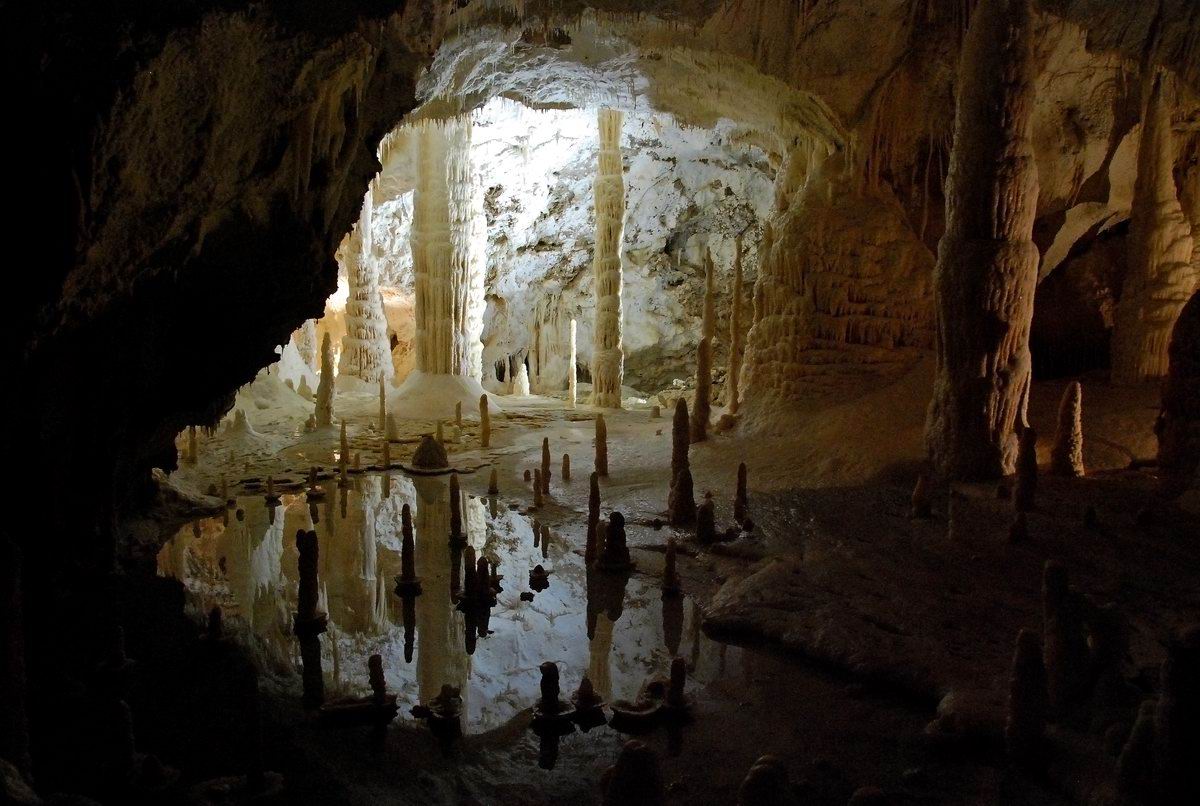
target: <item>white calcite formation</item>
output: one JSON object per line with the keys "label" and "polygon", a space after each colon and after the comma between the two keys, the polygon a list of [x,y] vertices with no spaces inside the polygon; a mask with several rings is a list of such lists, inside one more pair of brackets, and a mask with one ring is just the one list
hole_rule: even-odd
{"label": "white calcite formation", "polygon": [[308,319],[292,334],[291,341],[306,366],[314,372],[318,369],[318,351],[319,345],[315,320]]}
{"label": "white calcite formation", "polygon": [[1111,345],[1111,378],[1115,384],[1133,384],[1166,376],[1168,367],[1167,351],[1172,328],[1182,308],[1197,287],[1197,267],[1192,263],[1194,243],[1190,225],[1180,205],[1173,177],[1174,155],[1169,111],[1163,97],[1163,83],[1160,75],[1155,80],[1145,112],[1141,139],[1129,237],[1128,266],[1117,307]]}
{"label": "white calcite formation", "polygon": [[1039,257],[1032,235],[1038,196],[1038,180],[1031,139],[1034,66],[1032,45],[1034,24],[1028,0],[983,0],[975,10],[961,57],[955,133],[947,186],[947,230],[941,241],[935,281],[938,328],[938,367],[927,427],[927,444],[936,468],[949,478],[994,479],[1013,472],[1018,452],[1017,427],[1023,422],[1031,377],[1029,338]]}
{"label": "white calcite formation", "polygon": [[322,341],[321,352],[321,370],[319,383],[316,396],[314,416],[316,425],[322,427],[331,425],[333,416],[334,379],[334,365],[331,342],[329,333],[325,333]]}
{"label": "white calcite formation", "polygon": [[624,360],[622,345],[622,239],[624,226],[625,204],[621,154],[619,146],[623,112],[602,108],[598,111],[599,149],[594,192],[596,233],[593,264],[596,304],[592,361],[593,405],[609,408],[620,408]]}
{"label": "white calcite formation", "polygon": [[567,378],[567,404],[569,408],[575,408],[577,401],[577,330],[576,321],[573,317],[570,321]]}
{"label": "white calcite formation", "polygon": [[734,273],[731,296],[730,335],[730,344],[726,382],[728,410],[730,414],[737,414],[739,406],[739,384],[744,348],[741,322],[743,289],[742,252],[742,237],[739,235],[735,242]]}
{"label": "white calcite formation", "polygon": [[466,117],[440,121],[424,121],[417,124],[418,164],[411,233],[414,279],[416,331],[415,338],[416,365],[390,403],[399,417],[449,417],[457,403],[465,402],[470,410],[483,390],[480,383],[483,292],[483,252],[485,231],[479,185],[471,166],[471,123]]}
{"label": "white calcite formation", "polygon": [[365,194],[359,221],[344,238],[335,256],[347,278],[349,291],[345,312],[346,333],[343,337],[339,359],[339,375],[353,377],[369,382],[391,378],[394,372],[379,285],[378,267],[373,255],[371,218],[373,214],[374,185]]}

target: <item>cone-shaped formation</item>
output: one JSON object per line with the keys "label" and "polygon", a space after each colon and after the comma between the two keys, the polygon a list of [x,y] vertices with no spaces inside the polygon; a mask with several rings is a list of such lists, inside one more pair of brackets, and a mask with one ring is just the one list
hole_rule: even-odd
{"label": "cone-shaped formation", "polygon": [[672,427],[671,487],[673,487],[680,472],[689,467],[689,421],[687,405],[683,398],[679,398],[676,402]]}
{"label": "cone-shaped formation", "polygon": [[657,755],[640,741],[632,740],[624,745],[615,765],[604,774],[604,806],[657,806],[665,802],[665,791]]}
{"label": "cone-shaped formation", "polygon": [[575,408],[577,403],[577,321],[571,317],[569,324],[568,360],[567,379],[567,408]]}
{"label": "cone-shaped formation", "polygon": [[599,140],[598,165],[594,189],[596,234],[593,264],[596,305],[592,365],[593,405],[608,408],[620,408],[623,376],[622,318],[622,258],[621,253],[625,208],[625,193],[620,146],[623,112],[602,108],[598,110]]}
{"label": "cone-shaped formation", "polygon": [[1164,492],[1170,495],[1177,495],[1195,482],[1200,461],[1200,293],[1196,293],[1186,305],[1175,326],[1169,351],[1169,372],[1163,387],[1160,413],[1155,429],[1158,440],[1158,459]]}
{"label": "cone-shaped formation", "polygon": [[662,588],[664,594],[671,595],[679,593],[681,585],[677,570],[677,546],[674,537],[668,539],[665,555]]}
{"label": "cone-shaped formation", "polygon": [[696,538],[699,543],[710,543],[715,541],[716,537],[715,514],[715,505],[711,493],[706,493],[704,499],[697,509],[696,520]]}
{"label": "cone-shaped formation", "polygon": [[614,511],[610,516],[604,536],[604,544],[602,548],[598,546],[600,553],[598,565],[605,570],[620,571],[629,569],[632,565],[626,538],[624,516],[619,512]]}
{"label": "cone-shaped formation", "polygon": [[690,469],[684,467],[677,477],[669,495],[668,507],[669,511],[669,521],[672,526],[684,526],[692,524],[696,517],[696,507],[693,489],[693,483]]}
{"label": "cone-shaped formation", "polygon": [[735,242],[734,273],[731,304],[729,361],[726,379],[728,412],[736,415],[739,408],[739,386],[744,347],[741,321],[743,289],[742,248],[742,237],[739,233]]}
{"label": "cone-shaped formation", "polygon": [[494,465],[491,469],[489,477],[488,492],[489,495],[498,495],[499,491],[497,470]]}
{"label": "cone-shaped formation", "polygon": [[346,465],[350,460],[350,455],[346,421],[343,419],[340,424],[339,465]]}
{"label": "cone-shaped formation", "polygon": [[1057,428],[1051,454],[1050,472],[1056,475],[1079,477],[1084,476],[1082,420],[1082,386],[1078,381],[1070,383],[1064,392],[1059,408]]}
{"label": "cone-shaped formation", "polygon": [[601,476],[608,476],[608,456],[607,433],[606,423],[603,414],[597,414],[595,421],[595,472]]}
{"label": "cone-shaped formation", "polygon": [[490,447],[490,436],[491,430],[489,404],[489,399],[486,394],[482,394],[479,398],[480,428],[480,441],[481,447],[486,448]]}
{"label": "cone-shaped formation", "polygon": [[345,310],[346,334],[343,338],[339,359],[339,373],[369,382],[392,377],[394,371],[379,285],[379,267],[373,253],[372,234],[372,219],[374,208],[374,187],[366,192],[359,220],[343,240],[335,256],[347,279],[349,292]]}
{"label": "cone-shaped formation", "polygon": [[561,475],[563,483],[569,482],[571,477],[570,472],[570,458],[569,454],[564,453],[562,457],[561,466]]}
{"label": "cone-shaped formation", "polygon": [[1113,384],[1133,384],[1166,376],[1168,368],[1168,344],[1174,324],[1182,308],[1196,289],[1198,280],[1192,261],[1194,244],[1190,224],[1183,212],[1176,193],[1170,112],[1164,96],[1163,78],[1160,73],[1155,79],[1145,113],[1138,155],[1138,171],[1132,204],[1127,269],[1115,315],[1111,344],[1111,376]]}
{"label": "cone-shaped formation", "polygon": [[402,509],[402,517],[401,574],[396,580],[396,593],[400,596],[412,596],[421,594],[421,585],[415,571],[415,543],[410,506],[406,502]]}
{"label": "cone-shaped formation", "polygon": [[1071,588],[1066,568],[1054,560],[1045,563],[1043,578],[1043,657],[1047,680],[1048,701],[1053,714],[1060,717],[1068,713],[1085,693],[1089,653],[1083,619],[1082,602],[1078,593]]}
{"label": "cone-shaped formation", "polygon": [[447,455],[444,446],[430,434],[424,434],[412,458],[412,466],[421,469],[439,469],[446,468],[449,464]]}
{"label": "cone-shaped formation", "polygon": [[745,463],[741,462],[738,466],[736,484],[736,489],[734,501],[734,519],[739,524],[744,523],[748,517],[748,487],[747,468]]}
{"label": "cone-shaped formation", "polygon": [[316,426],[322,427],[331,425],[333,417],[334,379],[333,356],[329,333],[325,332],[321,346],[321,370],[315,402],[315,409],[314,413]]}
{"label": "cone-shaped formation", "polygon": [[462,401],[456,401],[455,406],[455,423],[456,427],[461,428],[462,426]]}
{"label": "cone-shaped formation", "polygon": [[542,442],[541,461],[541,484],[543,494],[549,494],[549,490],[551,473],[550,467],[551,463],[551,458],[548,437],[544,437]]}
{"label": "cone-shaped formation", "polygon": [[541,468],[533,470],[533,507],[540,507],[544,504],[543,492],[544,486]]}
{"label": "cone-shaped formation", "polygon": [[1034,98],[1033,21],[1029,0],[981,0],[971,18],[960,61],[954,138],[946,190],[946,230],[940,243],[934,280],[937,322],[937,370],[926,430],[928,448],[937,470],[949,479],[993,479],[1011,473],[1016,460],[1016,425],[1022,418],[1030,381],[1029,334],[1040,253],[1031,238],[1039,191],[1031,137]]}
{"label": "cone-shaped formation", "polygon": [[1014,505],[1018,511],[1025,512],[1033,510],[1036,506],[1036,496],[1038,481],[1038,471],[1036,447],[1037,433],[1032,427],[1026,426],[1021,433],[1016,468],[1016,483],[1013,495]]}
{"label": "cone-shaped formation", "polygon": [[1036,763],[1041,757],[1044,739],[1047,708],[1046,674],[1042,656],[1042,648],[1037,634],[1030,630],[1021,630],[1017,638],[1009,681],[1009,693],[1007,717],[1005,728],[1005,743],[1008,754],[1016,761],[1026,765]]}
{"label": "cone-shaped formation", "polygon": [[772,755],[763,755],[756,760],[744,779],[738,790],[738,806],[793,806],[797,801],[791,789],[787,770],[780,759]]}

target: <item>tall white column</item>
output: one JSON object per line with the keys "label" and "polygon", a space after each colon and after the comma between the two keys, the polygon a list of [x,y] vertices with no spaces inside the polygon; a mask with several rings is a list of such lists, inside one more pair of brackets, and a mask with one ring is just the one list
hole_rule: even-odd
{"label": "tall white column", "polygon": [[370,382],[391,378],[394,372],[379,286],[378,264],[374,257],[371,230],[371,219],[373,211],[373,190],[368,188],[359,221],[343,241],[338,251],[337,259],[344,268],[350,291],[346,309],[347,334],[343,337],[339,363],[339,374],[355,377]]}
{"label": "tall white column", "polygon": [[623,370],[621,294],[622,290],[622,274],[621,251],[625,208],[622,166],[619,144],[623,112],[601,108],[598,113],[599,137],[598,169],[594,187],[596,234],[593,265],[596,306],[592,363],[593,405],[620,409]]}

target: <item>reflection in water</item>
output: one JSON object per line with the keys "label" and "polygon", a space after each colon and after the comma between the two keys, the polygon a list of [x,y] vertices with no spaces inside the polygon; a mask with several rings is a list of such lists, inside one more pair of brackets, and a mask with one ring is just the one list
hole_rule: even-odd
{"label": "reflection in water", "polygon": [[[281,495],[272,517],[263,496],[236,500],[243,517],[208,518],[186,526],[160,551],[159,574],[179,578],[202,609],[220,604],[229,619],[241,618],[277,660],[295,666],[300,659],[291,620],[298,607],[297,530],[317,532],[320,611],[328,614],[329,630],[319,638],[327,696],[364,696],[370,692],[363,672],[370,654],[381,654],[388,691],[397,692],[403,720],[413,705],[431,703],[447,685],[461,690],[464,732],[474,735],[494,730],[539,701],[540,664],[557,662],[565,691],[574,692],[585,672],[602,700],[635,699],[646,678],[666,675],[672,657],[682,652],[689,660],[691,679],[704,683],[718,675],[725,664],[721,646],[700,635],[698,611],[685,597],[662,597],[658,578],[622,573],[586,573],[581,552],[568,538],[490,501],[461,493],[461,544],[452,547],[450,492],[447,478],[392,476],[387,496],[380,474],[352,475],[344,491],[328,481],[326,496],[314,501],[303,495]],[[397,596],[393,588],[401,573],[402,509],[410,506],[415,536],[415,570],[423,592],[418,596]],[[486,567],[492,588],[501,587],[490,610],[463,613],[451,596]],[[524,602],[529,572],[539,564],[550,572],[551,585]],[[464,559],[473,555],[471,573],[464,573]],[[476,643],[468,655],[468,636]],[[554,741],[542,749],[552,755]]]}

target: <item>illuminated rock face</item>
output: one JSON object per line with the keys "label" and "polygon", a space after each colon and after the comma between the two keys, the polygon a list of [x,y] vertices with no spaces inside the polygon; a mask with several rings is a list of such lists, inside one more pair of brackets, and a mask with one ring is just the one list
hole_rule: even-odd
{"label": "illuminated rock face", "polygon": [[622,278],[621,254],[625,207],[621,157],[619,144],[623,112],[602,108],[598,113],[600,147],[594,193],[596,230],[594,261],[594,276],[596,305],[592,362],[593,405],[609,408],[620,408],[623,371],[621,294]]}
{"label": "illuminated rock face", "polygon": [[1192,262],[1194,242],[1190,224],[1185,217],[1177,196],[1173,177],[1174,155],[1169,111],[1163,98],[1162,79],[1155,80],[1144,118],[1139,154],[1129,239],[1128,268],[1117,307],[1111,345],[1112,366],[1111,377],[1115,384],[1133,384],[1166,376],[1168,366],[1168,345],[1172,328],[1182,308],[1197,286],[1197,268]]}
{"label": "illuminated rock face", "polygon": [[339,361],[339,373],[372,382],[390,378],[394,373],[387,333],[387,326],[380,294],[378,265],[374,259],[370,223],[373,213],[373,188],[367,191],[359,221],[343,241],[336,256],[347,277],[349,290],[345,316],[347,333],[343,338]]}
{"label": "illuminated rock face", "polygon": [[950,478],[987,479],[1013,472],[1017,451],[1016,425],[1023,421],[1031,374],[1029,340],[1039,255],[1031,237],[1038,199],[1038,177],[1030,138],[1033,97],[1032,20],[1028,0],[983,0],[975,11],[961,59],[955,131],[947,189],[947,230],[940,243],[935,285],[938,330],[938,369],[927,424],[927,444],[936,468]]}

